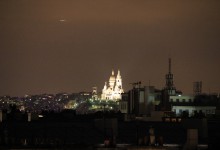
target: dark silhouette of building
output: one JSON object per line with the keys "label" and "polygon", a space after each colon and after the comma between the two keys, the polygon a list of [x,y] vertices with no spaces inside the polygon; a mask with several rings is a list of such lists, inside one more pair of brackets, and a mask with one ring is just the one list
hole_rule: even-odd
{"label": "dark silhouette of building", "polygon": [[197,81],[193,83],[193,91],[195,96],[201,94],[202,92],[202,81]]}
{"label": "dark silhouette of building", "polygon": [[166,84],[163,90],[162,91],[161,104],[160,102],[159,110],[166,111],[170,111],[171,109],[171,105],[169,101],[169,97],[172,96],[178,95],[183,93],[181,91],[177,91],[174,85],[173,77],[174,77],[171,71],[171,58],[169,58],[169,61],[168,74],[167,73],[165,77],[166,81]]}

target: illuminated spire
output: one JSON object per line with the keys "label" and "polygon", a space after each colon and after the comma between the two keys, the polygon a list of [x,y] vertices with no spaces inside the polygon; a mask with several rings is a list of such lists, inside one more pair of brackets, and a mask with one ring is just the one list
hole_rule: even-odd
{"label": "illuminated spire", "polygon": [[118,71],[117,78],[121,78],[120,71],[119,69]]}
{"label": "illuminated spire", "polygon": [[118,76],[120,76],[120,70],[118,70]]}
{"label": "illuminated spire", "polygon": [[105,82],[104,89],[107,89],[107,82]]}

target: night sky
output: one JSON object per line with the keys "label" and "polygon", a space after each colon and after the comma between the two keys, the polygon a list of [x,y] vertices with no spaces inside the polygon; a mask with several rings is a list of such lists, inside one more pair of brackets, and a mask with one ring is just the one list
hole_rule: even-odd
{"label": "night sky", "polygon": [[203,92],[220,92],[220,0],[214,0],[206,1],[200,0],[190,1],[148,0],[34,0],[0,0],[0,95],[23,96],[27,94],[55,93],[64,92],[70,93],[84,91],[91,91],[93,86],[97,86],[99,91],[103,88],[104,82],[108,80],[112,69],[120,69],[123,81],[123,86],[126,92],[132,87],[129,83],[140,81],[145,85],[153,85],[159,89],[163,88],[165,84],[165,75],[168,71],[168,58],[172,57],[172,71],[176,88],[186,94],[193,92],[193,81],[203,81]]}

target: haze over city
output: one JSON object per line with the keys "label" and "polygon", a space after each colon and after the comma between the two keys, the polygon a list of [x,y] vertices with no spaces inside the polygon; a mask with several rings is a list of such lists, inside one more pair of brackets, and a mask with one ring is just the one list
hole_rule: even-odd
{"label": "haze over city", "polygon": [[111,73],[112,69],[116,71],[120,69],[123,81],[123,87],[125,91],[130,89],[132,82],[142,81],[142,85],[149,85],[149,83],[157,88],[163,88],[165,85],[165,75],[168,71],[168,58],[172,57],[172,72],[174,75],[174,83],[175,87],[185,93],[193,93],[193,81],[203,81],[203,92],[220,92],[220,71],[219,67],[220,61],[219,57],[220,55],[220,1],[178,1],[170,0],[148,1],[144,0],[134,1],[129,0],[123,1],[112,0],[110,1],[96,0],[90,1],[78,0],[70,1],[66,0],[60,1],[56,0],[50,1],[37,0],[39,1],[11,0],[13,1],[0,1],[0,84],[0,95],[22,96],[25,94],[33,94],[67,92],[91,91],[93,86],[97,86],[100,92]]}

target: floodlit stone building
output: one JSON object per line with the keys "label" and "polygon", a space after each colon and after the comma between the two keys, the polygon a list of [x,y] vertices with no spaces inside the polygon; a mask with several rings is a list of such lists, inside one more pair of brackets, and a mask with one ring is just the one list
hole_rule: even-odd
{"label": "floodlit stone building", "polygon": [[120,70],[119,69],[116,77],[114,74],[114,70],[112,70],[112,74],[109,79],[109,82],[105,82],[105,83],[104,87],[102,91],[101,98],[103,100],[121,100],[121,93],[124,93],[124,91],[122,87],[122,78],[120,74]]}

